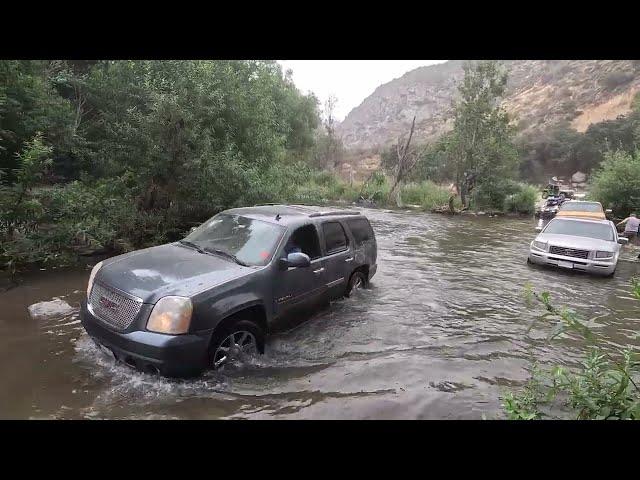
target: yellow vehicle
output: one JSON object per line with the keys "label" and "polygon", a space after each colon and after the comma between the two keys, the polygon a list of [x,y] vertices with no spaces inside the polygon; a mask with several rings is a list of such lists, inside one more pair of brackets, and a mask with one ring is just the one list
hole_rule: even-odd
{"label": "yellow vehicle", "polygon": [[570,217],[597,220],[606,220],[606,213],[611,213],[610,210],[605,211],[599,202],[585,201],[567,201],[560,206],[556,216],[559,217]]}

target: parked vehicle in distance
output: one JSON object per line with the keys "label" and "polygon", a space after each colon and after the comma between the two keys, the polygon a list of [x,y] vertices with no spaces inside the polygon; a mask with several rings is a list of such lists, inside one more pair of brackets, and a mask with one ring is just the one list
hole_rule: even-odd
{"label": "parked vehicle in distance", "polygon": [[567,201],[563,196],[551,196],[546,199],[544,205],[540,209],[536,211],[535,216],[536,218],[547,219],[553,218],[557,213],[561,205]]}
{"label": "parked vehicle in distance", "polygon": [[552,196],[559,196],[561,195],[569,199],[573,198],[575,194],[575,191],[565,185],[564,182],[560,181],[555,177],[553,177],[542,191],[542,198],[545,199]]}
{"label": "parked vehicle in distance", "polygon": [[591,220],[556,216],[542,230],[531,243],[528,262],[543,265],[550,265],[568,269],[573,269],[607,276],[615,273],[621,246],[627,243],[627,239],[619,237],[614,224],[608,220]]}
{"label": "parked vehicle in distance", "polygon": [[124,254],[101,262],[93,268],[88,282],[87,297],[81,308],[82,325],[99,347],[126,364],[149,373],[160,373],[166,376],[189,376],[198,374],[208,367],[219,368],[248,354],[263,353],[266,334],[280,321],[366,285],[377,271],[377,248],[375,235],[367,218],[358,212],[296,205],[264,205],[227,210],[212,217],[180,241]]}
{"label": "parked vehicle in distance", "polygon": [[[559,208],[556,215],[559,217],[568,217],[606,220],[606,215],[601,203],[593,201],[578,201],[572,200],[563,203]],[[607,209],[606,213],[611,213],[611,211]]]}

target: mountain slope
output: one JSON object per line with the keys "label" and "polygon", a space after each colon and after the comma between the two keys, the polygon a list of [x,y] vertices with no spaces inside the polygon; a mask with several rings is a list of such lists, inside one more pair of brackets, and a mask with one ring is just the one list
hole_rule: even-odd
{"label": "mountain slope", "polygon": [[[575,130],[584,131],[592,123],[614,118],[629,111],[634,96],[640,89],[640,61],[585,60],[515,60],[502,62],[509,75],[506,94],[503,103],[520,133],[529,133],[568,121]],[[452,128],[452,104],[457,93],[457,84],[463,77],[463,61],[450,61],[445,63],[412,70],[401,77],[379,87],[357,107],[351,111],[337,129],[347,149],[376,150],[397,140],[398,136],[408,131],[411,120],[415,114],[419,141],[430,141]]]}

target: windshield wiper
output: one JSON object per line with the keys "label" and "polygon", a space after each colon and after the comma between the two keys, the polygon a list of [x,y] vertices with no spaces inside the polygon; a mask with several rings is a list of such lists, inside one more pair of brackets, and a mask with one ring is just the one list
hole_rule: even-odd
{"label": "windshield wiper", "polygon": [[234,255],[228,252],[218,249],[209,248],[205,248],[204,251],[210,253],[221,255],[230,258],[235,262],[240,265],[248,267],[250,265],[244,262]]}
{"label": "windshield wiper", "polygon": [[193,248],[198,251],[198,252],[203,254],[206,253],[204,249],[198,245],[192,242],[184,240],[181,240],[177,243]]}

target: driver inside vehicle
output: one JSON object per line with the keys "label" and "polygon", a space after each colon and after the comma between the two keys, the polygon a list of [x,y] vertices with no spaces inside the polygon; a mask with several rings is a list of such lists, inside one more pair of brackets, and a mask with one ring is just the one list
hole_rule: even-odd
{"label": "driver inside vehicle", "polygon": [[285,255],[288,255],[292,253],[298,253],[302,252],[301,248],[297,245],[293,238],[291,239],[290,239],[285,248]]}

